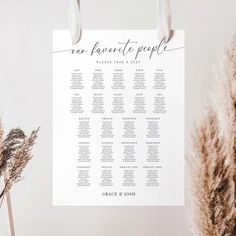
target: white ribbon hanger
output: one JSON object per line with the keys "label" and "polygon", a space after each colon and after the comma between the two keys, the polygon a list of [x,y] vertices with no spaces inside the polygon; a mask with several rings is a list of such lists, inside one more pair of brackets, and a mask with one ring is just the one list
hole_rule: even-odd
{"label": "white ribbon hanger", "polygon": [[157,10],[157,27],[158,37],[161,41],[164,37],[165,43],[166,43],[170,40],[173,34],[173,32],[171,29],[171,13],[170,0],[156,0]]}
{"label": "white ribbon hanger", "polygon": [[72,44],[76,44],[80,41],[82,34],[81,20],[80,7],[80,0],[71,0],[68,13],[68,21],[70,32]]}
{"label": "white ribbon hanger", "polygon": [[[171,15],[170,0],[156,0],[157,10],[157,27],[158,37],[161,41],[164,37],[165,42],[167,43],[170,39],[173,33],[173,31],[171,31]],[[82,34],[81,18],[80,7],[80,0],[70,0],[71,2],[70,3],[68,15],[68,21],[70,32],[72,44],[76,44],[80,41]]]}

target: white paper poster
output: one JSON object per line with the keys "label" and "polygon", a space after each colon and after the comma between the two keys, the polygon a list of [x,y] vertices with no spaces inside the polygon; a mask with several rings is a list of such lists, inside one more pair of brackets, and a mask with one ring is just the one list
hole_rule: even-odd
{"label": "white paper poster", "polygon": [[101,205],[122,206],[155,205],[165,206],[172,205],[184,205],[184,32],[180,30],[176,31],[171,41],[167,44],[157,39],[157,32],[153,30],[83,30],[82,40],[76,46],[72,46],[68,30],[54,30],[53,35],[53,205]]}

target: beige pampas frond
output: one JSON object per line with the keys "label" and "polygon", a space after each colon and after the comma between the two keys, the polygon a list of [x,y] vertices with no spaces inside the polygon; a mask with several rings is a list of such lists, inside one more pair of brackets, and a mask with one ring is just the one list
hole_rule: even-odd
{"label": "beige pampas frond", "polygon": [[6,169],[9,161],[14,154],[17,148],[21,146],[23,143],[26,137],[24,133],[21,129],[17,128],[16,129],[12,129],[9,133],[6,138],[2,143],[2,148],[1,155],[2,157],[0,161],[0,177]]}
{"label": "beige pampas frond", "polygon": [[[232,151],[231,159],[234,161],[234,173],[235,195],[235,200],[236,198],[236,34],[231,43],[225,49],[219,64],[219,68],[216,72],[217,82],[217,91],[219,91],[219,97],[215,103],[215,107],[217,111],[217,116],[223,132],[222,136],[223,135],[229,144]],[[234,235],[236,235],[236,200],[235,202],[235,207],[234,220],[235,222]]]}
{"label": "beige pampas frond", "polygon": [[[39,129],[33,131],[29,137],[30,138],[25,138],[25,139],[22,144],[15,149],[13,149],[14,151],[12,155],[6,171],[5,179],[5,183],[4,190],[3,188],[1,195],[0,193],[0,198],[3,197],[6,192],[10,190],[13,184],[17,182],[21,179],[22,173],[25,167],[31,158],[32,157],[31,152],[31,150],[34,144],[38,134]],[[20,135],[24,135],[23,133]],[[18,135],[17,133],[14,134]]]}
{"label": "beige pampas frond", "polygon": [[[0,164],[2,159],[2,155],[3,141],[3,137],[4,131],[1,119],[0,120]],[[0,172],[1,174],[1,169]]]}
{"label": "beige pampas frond", "polygon": [[3,169],[4,158],[2,154],[3,154],[3,147],[4,149],[3,143],[3,139],[4,131],[1,119],[0,120],[0,177],[1,177],[4,167]]}
{"label": "beige pampas frond", "polygon": [[192,220],[191,224],[194,235],[199,236],[232,236],[234,227],[234,206],[235,202],[234,193],[234,184],[233,180],[234,168],[229,158],[231,153],[224,139],[219,138],[220,131],[218,125],[215,113],[211,108],[208,108],[208,113],[196,129],[195,135],[193,137],[193,154],[189,160],[189,163],[191,179],[190,189],[191,195],[190,204],[192,211]]}
{"label": "beige pampas frond", "polygon": [[189,206],[191,218],[191,228],[194,235],[199,236],[236,236],[236,190],[235,186],[236,174],[236,37],[231,44],[225,49],[220,61],[220,66],[216,73],[217,77],[216,90],[210,106],[206,109],[206,113],[203,119],[198,124],[193,136],[192,154],[188,157],[189,197]]}
{"label": "beige pampas frond", "polygon": [[[222,54],[220,59],[219,66],[216,70],[216,99],[212,99],[214,104],[217,115],[222,132],[225,137],[231,144],[236,151],[236,144],[235,140],[236,134],[236,34],[234,40],[230,43],[228,47],[225,48]],[[235,157],[236,159],[236,154]]]}

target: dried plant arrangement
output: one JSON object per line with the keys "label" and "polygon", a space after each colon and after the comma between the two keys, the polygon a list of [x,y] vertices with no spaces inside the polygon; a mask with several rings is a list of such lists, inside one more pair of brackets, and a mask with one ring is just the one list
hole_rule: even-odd
{"label": "dried plant arrangement", "polygon": [[0,177],[4,179],[4,185],[0,192],[0,199],[2,204],[5,194],[12,188],[13,184],[21,180],[23,171],[26,166],[31,158],[32,158],[31,151],[35,143],[38,133],[39,129],[32,131],[31,135],[28,138],[21,129],[17,128],[11,130],[4,140],[3,136],[4,134],[2,122],[0,120]]}
{"label": "dried plant arrangement", "polygon": [[216,71],[216,88],[214,94],[205,110],[205,113],[197,124],[192,136],[192,149],[187,158],[188,189],[187,187],[188,210],[190,217],[191,228],[193,235],[200,236],[236,236],[236,37],[225,49],[221,57],[219,65]]}

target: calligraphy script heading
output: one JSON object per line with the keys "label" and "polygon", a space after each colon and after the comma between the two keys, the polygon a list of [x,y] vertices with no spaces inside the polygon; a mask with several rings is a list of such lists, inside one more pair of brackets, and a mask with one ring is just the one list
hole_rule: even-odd
{"label": "calligraphy script heading", "polygon": [[120,54],[124,56],[126,56],[129,54],[134,54],[134,59],[137,60],[141,54],[149,54],[149,59],[153,58],[153,54],[160,55],[166,52],[178,50],[185,48],[183,47],[173,48],[169,48],[167,43],[166,45],[165,40],[165,36],[157,45],[151,46],[143,45],[139,45],[138,42],[132,41],[129,39],[125,42],[118,42],[118,46],[116,47],[112,47],[102,46],[100,42],[98,41],[94,44],[91,50],[83,49],[84,48],[74,49],[69,49],[57,51],[56,51],[52,53],[67,52],[71,52],[71,54],[79,55],[84,54],[88,54],[89,52],[91,56],[97,55],[101,56],[105,54]]}

